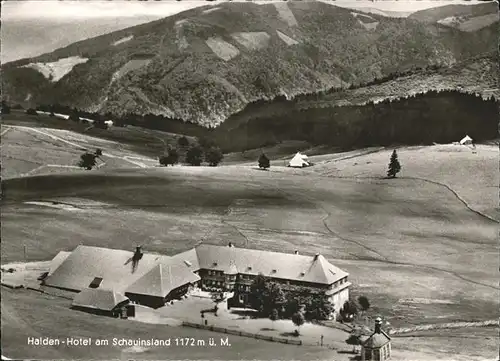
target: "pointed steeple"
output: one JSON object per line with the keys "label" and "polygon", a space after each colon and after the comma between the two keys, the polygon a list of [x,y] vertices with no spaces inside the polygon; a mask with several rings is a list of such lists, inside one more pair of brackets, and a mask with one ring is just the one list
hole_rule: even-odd
{"label": "pointed steeple", "polygon": [[375,332],[376,334],[380,334],[382,331],[381,326],[382,328],[382,319],[379,317],[378,316],[375,320]]}

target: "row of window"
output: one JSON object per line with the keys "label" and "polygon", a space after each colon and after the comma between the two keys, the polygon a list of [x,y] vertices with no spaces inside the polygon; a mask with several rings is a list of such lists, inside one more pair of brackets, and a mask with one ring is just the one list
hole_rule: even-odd
{"label": "row of window", "polygon": [[[282,284],[299,286],[306,287],[314,287],[309,284],[305,282],[297,282],[286,280],[274,280]],[[243,274],[239,274],[239,280],[252,280],[256,277],[253,275]],[[209,270],[207,271],[209,276],[222,276],[224,272],[220,271]],[[347,277],[344,278],[338,281],[333,284],[333,288],[335,288],[347,282]],[[232,281],[236,279],[236,275],[230,275],[229,277],[228,275],[228,280]]]}
{"label": "row of window", "polygon": [[249,292],[250,290],[250,286],[246,285],[238,285],[239,290],[241,291],[245,291]]}
{"label": "row of window", "polygon": [[208,275],[215,276],[219,276],[223,275],[223,272],[222,271],[208,270]]}
{"label": "row of window", "polygon": [[221,281],[207,280],[203,283],[205,283],[205,285],[214,286],[223,286],[224,284],[225,283]]}
{"label": "row of window", "polygon": [[336,287],[341,285],[347,282],[347,277],[345,277],[338,281],[333,284],[333,288],[337,288]]}

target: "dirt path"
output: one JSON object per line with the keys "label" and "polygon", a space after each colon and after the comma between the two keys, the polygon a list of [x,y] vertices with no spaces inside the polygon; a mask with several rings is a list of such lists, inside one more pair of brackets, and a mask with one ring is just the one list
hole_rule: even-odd
{"label": "dirt path", "polygon": [[[473,327],[484,327],[499,326],[499,319],[496,320],[492,320],[477,322],[458,322],[439,324],[433,324],[423,325],[405,328],[399,328],[390,330],[389,333],[392,335],[397,335],[415,332],[420,331],[424,331],[442,329],[472,328]],[[406,336],[409,337],[414,337],[412,336]]]}
{"label": "dirt path", "polygon": [[[444,188],[448,191],[452,193],[468,210],[486,219],[491,222],[500,223],[500,221],[475,209],[471,206],[461,197],[457,191],[453,189],[450,185],[432,180],[424,178],[416,177],[399,177],[399,179],[404,179],[421,181],[431,183],[439,186]],[[333,178],[342,179],[360,179],[381,180],[386,179],[381,177],[355,176],[344,176],[330,175],[326,173],[314,173],[321,177]],[[303,176],[307,176],[313,173],[308,173]],[[333,160],[330,162],[334,162],[338,160]],[[358,157],[354,156],[350,158]]]}
{"label": "dirt path", "polygon": [[147,135],[152,136],[156,139],[160,141],[163,145],[165,150],[166,151],[168,147],[168,143],[162,138],[143,129],[139,129],[139,127],[137,130]]}
{"label": "dirt path", "polygon": [[11,130],[12,129],[6,126],[3,126],[3,127],[7,128],[0,133],[0,137],[5,135],[7,132]]}
{"label": "dirt path", "polygon": [[327,221],[331,216],[330,212],[323,208],[327,214],[323,219],[325,226],[331,233],[342,240],[356,244],[376,254],[383,259],[364,259],[368,262],[373,261],[378,261],[389,264],[406,266],[410,266],[424,269],[428,269],[445,273],[449,274],[464,281],[466,281],[470,283],[497,290],[500,290],[500,287],[494,286],[474,280],[465,277],[453,271],[448,270],[437,267],[407,262],[402,262],[392,261],[387,257],[373,249],[364,245],[363,243],[344,237],[338,233],[334,231],[328,226]]}
{"label": "dirt path", "polygon": [[[322,220],[325,227],[330,234],[340,239],[357,245],[375,254],[381,258],[364,259],[368,262],[381,262],[389,264],[405,266],[410,266],[418,268],[425,269],[446,273],[467,282],[481,286],[497,290],[500,290],[500,287],[494,286],[465,277],[453,271],[432,266],[413,263],[392,261],[387,257],[381,253],[365,245],[360,241],[354,240],[343,235],[337,232],[328,224],[328,220],[331,216],[331,212],[328,211],[321,201],[311,196],[307,196],[300,192],[286,191],[275,185],[275,189],[284,194],[298,198],[301,198],[313,203],[318,207],[323,210],[324,214]],[[357,178],[355,177],[338,177],[341,178]],[[457,197],[456,193],[451,192]],[[460,202],[465,205],[463,201]],[[410,177],[405,179],[411,179]],[[448,189],[450,188],[446,187],[444,188]],[[467,207],[467,209],[471,209]]]}
{"label": "dirt path", "polygon": [[473,208],[450,186],[446,184],[424,178],[414,177],[401,177],[401,179],[409,179],[418,180],[431,183],[437,185],[444,187],[453,194],[454,194],[457,199],[462,203],[464,204],[466,208],[480,216],[493,222],[498,223],[499,223],[499,221]]}
{"label": "dirt path", "polygon": [[39,171],[45,168],[62,168],[77,169],[81,169],[81,168],[77,166],[61,165],[42,165],[33,169],[28,172],[21,174],[20,177],[24,177],[32,175],[38,171]]}
{"label": "dirt path", "polygon": [[76,148],[80,150],[86,150],[86,148],[76,143],[66,140],[62,138],[35,128],[28,127],[22,126],[9,126],[9,127],[20,130],[40,134],[53,140],[55,140],[66,144]]}
{"label": "dirt path", "polygon": [[365,245],[361,242],[357,241],[347,238],[332,230],[327,223],[327,220],[332,216],[329,212],[325,210],[327,213],[323,219],[323,222],[326,228],[335,236],[347,242],[353,243],[364,248],[369,251],[374,253],[378,255],[382,259],[366,259],[367,262],[372,261],[378,261],[389,264],[415,267],[424,269],[428,269],[445,273],[449,274],[464,281],[485,287],[491,288],[496,290],[500,290],[500,287],[494,286],[471,279],[465,277],[453,271],[448,270],[437,267],[413,263],[392,261],[387,257],[375,250]]}
{"label": "dirt path", "polygon": [[[409,179],[422,181],[431,183],[445,188],[455,196],[459,201],[465,205],[467,209],[476,214],[488,220],[496,223],[500,223],[500,221],[482,212],[475,209],[467,203],[453,187],[447,184],[433,180],[425,178],[419,177],[400,177],[400,179]],[[381,147],[377,149],[358,153],[356,154],[347,156],[318,163],[318,165],[322,165],[330,163],[333,163],[375,153],[385,150],[386,148]],[[329,175],[326,171],[317,173],[321,176],[336,178],[355,179],[380,179],[375,177],[353,176],[339,176]]]}
{"label": "dirt path", "polygon": [[323,216],[322,221],[325,227],[329,232],[330,233],[336,237],[346,242],[352,243],[357,245],[371,252],[376,254],[378,256],[384,261],[388,261],[388,258],[380,253],[374,249],[367,246],[360,242],[346,237],[333,230],[328,224],[327,222],[330,217],[331,217],[331,213],[321,206],[320,206],[323,210],[325,213],[324,218]]}
{"label": "dirt path", "polygon": [[318,165],[322,165],[330,163],[334,163],[340,161],[356,158],[367,155],[380,152],[381,151],[386,150],[386,148],[384,147],[378,147],[380,148],[370,150],[362,151],[358,153],[355,154],[329,160],[317,163]]}
{"label": "dirt path", "polygon": [[[9,130],[11,128],[18,129],[24,131],[36,133],[42,135],[51,139],[71,146],[83,151],[88,149],[76,143],[67,140],[60,137],[38,129],[22,126],[9,126]],[[148,168],[151,167],[142,162],[138,161],[139,157],[125,156],[120,156],[112,154],[107,152],[103,152],[103,156],[110,158],[122,160],[136,166],[140,168]],[[28,175],[32,172],[46,166],[51,167],[59,167],[63,168],[72,166],[56,165],[44,165],[24,174],[24,175]],[[146,157],[141,159],[146,160]]]}
{"label": "dirt path", "polygon": [[[464,281],[481,286],[497,290],[500,290],[500,287],[494,286],[467,278],[453,271],[451,271],[437,267],[425,265],[421,265],[412,263],[400,262],[385,260],[383,262],[390,264],[406,266],[410,266],[419,268],[428,269],[445,273],[449,274]],[[370,259],[365,261],[370,262]]]}

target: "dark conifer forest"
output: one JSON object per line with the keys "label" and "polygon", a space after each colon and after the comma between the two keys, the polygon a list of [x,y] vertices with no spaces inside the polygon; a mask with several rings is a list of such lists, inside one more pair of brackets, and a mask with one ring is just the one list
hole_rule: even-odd
{"label": "dark conifer forest", "polygon": [[[291,111],[285,114],[271,115],[252,119],[246,123],[231,129],[231,117],[219,130],[214,132],[215,141],[226,151],[235,151],[237,147],[249,149],[275,144],[287,140],[304,140],[316,145],[327,145],[344,149],[350,149],[370,146],[409,145],[422,145],[457,141],[467,133],[476,141],[490,140],[498,137],[498,128],[499,110],[498,103],[494,98],[484,99],[479,95],[450,90],[441,92],[433,91],[395,100],[385,100],[376,104],[372,102],[358,106],[344,106],[296,110],[291,107]],[[283,102],[283,98],[276,101]]]}
{"label": "dark conifer forest", "polygon": [[[378,103],[370,102],[364,105],[320,107],[305,109],[294,109],[293,104],[296,100],[286,100],[282,95],[272,100],[254,102],[216,128],[207,128],[178,119],[173,119],[160,115],[148,114],[144,115],[128,114],[118,116],[86,112],[59,105],[39,106],[39,110],[72,114],[97,120],[112,119],[116,127],[130,125],[188,135],[208,140],[213,144],[219,146],[224,153],[242,151],[272,145],[288,140],[297,140],[306,141],[314,145],[325,145],[345,150],[373,146],[406,145],[426,145],[436,143],[446,143],[458,140],[468,133],[476,142],[498,138],[499,103],[493,98],[485,99],[479,95],[452,90],[431,91],[394,100],[387,99]],[[290,111],[278,114],[263,114],[256,111],[263,102],[270,103],[290,104]],[[236,120],[240,114],[245,114],[249,121],[242,123]],[[254,112],[261,115],[252,118]],[[317,96],[309,93],[308,97]]]}

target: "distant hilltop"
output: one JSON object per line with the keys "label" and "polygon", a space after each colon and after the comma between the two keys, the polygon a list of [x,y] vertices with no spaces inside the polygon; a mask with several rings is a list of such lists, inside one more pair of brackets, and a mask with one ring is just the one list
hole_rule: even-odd
{"label": "distant hilltop", "polygon": [[299,94],[364,83],[416,67],[423,68],[432,65],[447,67],[477,55],[495,51],[498,32],[495,4],[468,6],[467,9],[478,9],[476,13],[461,15],[460,26],[448,19],[453,13],[462,14],[462,8],[446,8],[437,19],[416,13],[408,18],[395,18],[335,6],[321,2],[288,2],[257,4],[250,2],[236,2],[196,8],[159,20],[78,42],[41,56],[5,64],[2,69],[4,95],[10,102],[32,107],[42,104],[61,104],[92,112],[112,113],[159,114],[207,126],[217,126],[251,102],[281,95],[289,98]]}

